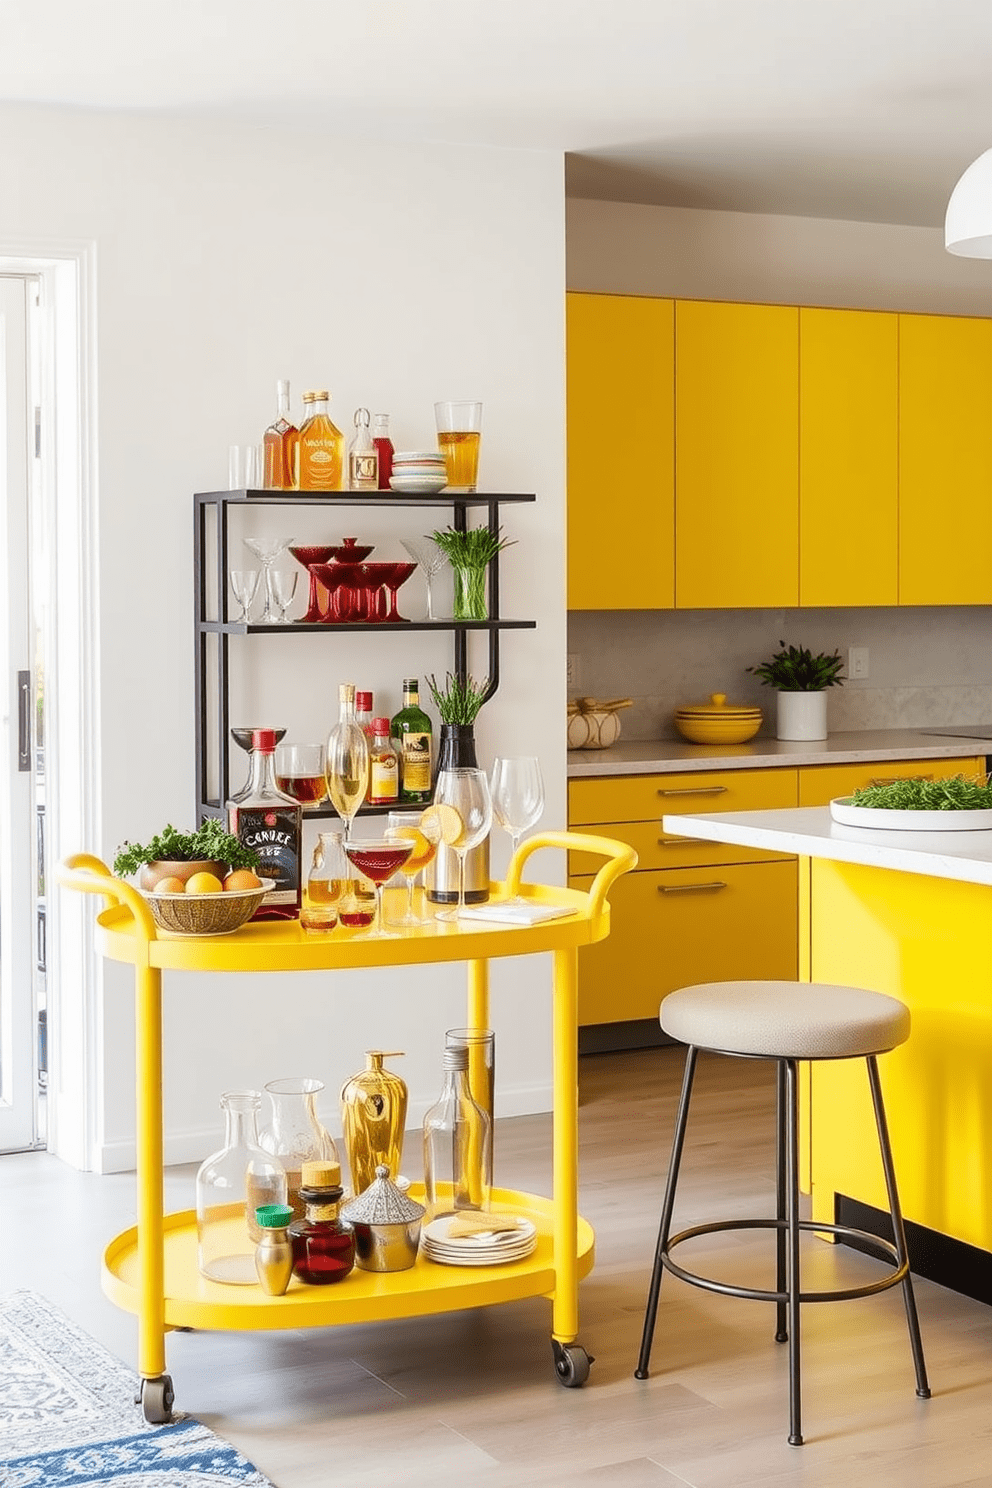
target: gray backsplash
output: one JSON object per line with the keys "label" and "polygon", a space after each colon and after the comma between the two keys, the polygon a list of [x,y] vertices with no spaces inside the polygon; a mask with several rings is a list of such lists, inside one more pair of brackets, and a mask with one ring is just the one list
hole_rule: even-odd
{"label": "gray backsplash", "polygon": [[770,656],[782,641],[826,652],[840,650],[846,665],[848,647],[869,647],[869,677],[829,690],[828,725],[831,731],[992,722],[992,607],[892,608],[861,609],[570,612],[567,653],[578,661],[576,682],[569,687],[569,696],[632,697],[635,706],[622,714],[622,736],[629,741],[676,737],[671,716],[678,705],[707,700],[712,692],[725,692],[731,702],[759,703],[766,711],[762,734],[774,735],[774,693],[745,671]]}

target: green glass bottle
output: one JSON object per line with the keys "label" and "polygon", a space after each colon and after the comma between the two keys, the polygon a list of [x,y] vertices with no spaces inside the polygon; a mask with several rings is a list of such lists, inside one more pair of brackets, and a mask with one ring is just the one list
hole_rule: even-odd
{"label": "green glass bottle", "polygon": [[406,677],[403,681],[403,707],[391,720],[390,735],[396,742],[400,758],[399,803],[426,804],[431,801],[432,779],[432,725],[429,717],[419,706],[419,679]]}

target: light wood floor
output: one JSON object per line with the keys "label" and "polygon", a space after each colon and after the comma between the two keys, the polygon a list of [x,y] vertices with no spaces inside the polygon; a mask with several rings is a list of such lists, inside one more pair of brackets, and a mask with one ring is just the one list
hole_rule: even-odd
{"label": "light wood floor", "polygon": [[[199,1417],[236,1445],[281,1488],[456,1485],[633,1488],[746,1488],[960,1488],[992,1485],[992,1311],[927,1282],[917,1286],[934,1399],[917,1400],[900,1294],[804,1309],[804,1448],[787,1446],[787,1350],[774,1344],[771,1307],[714,1296],[665,1278],[650,1381],[633,1380],[664,1169],[681,1073],[679,1050],[585,1057],[581,1062],[582,1211],[597,1229],[597,1267],[581,1289],[581,1340],[597,1359],[585,1389],[565,1391],[552,1376],[549,1304],[539,1299],[473,1312],[364,1327],[262,1335],[173,1334],[168,1345],[178,1407]],[[0,1157],[0,1290],[30,1287],[50,1297],[104,1344],[133,1363],[136,1324],[103,1299],[98,1286],[99,1256],[106,1237],[133,1221],[133,1176],[79,1175],[45,1154]],[[677,1222],[767,1213],[771,1199],[772,1073],[755,1062],[704,1058]],[[550,1117],[501,1121],[497,1134],[497,1178],[510,1186],[547,1192],[550,1172]],[[770,1281],[769,1237],[698,1242],[693,1265],[766,1286]],[[810,1238],[804,1261],[817,1280],[868,1275],[874,1262]],[[194,1168],[174,1168],[167,1175],[167,1206],[191,1205]],[[37,1216],[38,1225],[14,1226],[13,1212]]]}

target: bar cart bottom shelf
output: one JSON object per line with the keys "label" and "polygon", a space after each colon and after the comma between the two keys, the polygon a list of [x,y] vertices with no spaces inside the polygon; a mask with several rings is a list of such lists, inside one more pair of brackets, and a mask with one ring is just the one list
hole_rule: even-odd
{"label": "bar cart bottom shelf", "polygon": [[[445,1266],[420,1256],[412,1269],[382,1275],[355,1269],[343,1283],[327,1287],[305,1286],[294,1280],[284,1297],[269,1297],[258,1287],[214,1284],[201,1276],[196,1265],[196,1211],[175,1212],[164,1217],[164,1320],[167,1328],[237,1331],[324,1327],[407,1317],[492,1305],[538,1295],[553,1297],[556,1286],[552,1236],[554,1207],[551,1199],[512,1190],[493,1189],[493,1208],[520,1214],[535,1223],[539,1237],[535,1251],[524,1260],[503,1265],[476,1268]],[[140,1313],[137,1229],[132,1227],[115,1237],[105,1250],[102,1283],[107,1298],[126,1311]],[[578,1218],[577,1269],[579,1280],[591,1271],[594,1261],[594,1233],[589,1223]]]}

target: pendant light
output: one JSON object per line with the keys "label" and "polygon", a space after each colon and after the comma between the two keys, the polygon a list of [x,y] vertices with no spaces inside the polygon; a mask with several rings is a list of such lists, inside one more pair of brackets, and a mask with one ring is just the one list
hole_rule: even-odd
{"label": "pendant light", "polygon": [[956,256],[984,259],[992,259],[992,148],[982,154],[967,168],[958,181],[949,199],[945,217],[945,249]]}

